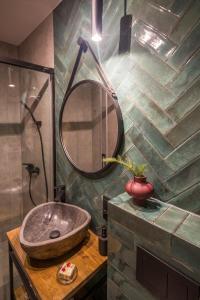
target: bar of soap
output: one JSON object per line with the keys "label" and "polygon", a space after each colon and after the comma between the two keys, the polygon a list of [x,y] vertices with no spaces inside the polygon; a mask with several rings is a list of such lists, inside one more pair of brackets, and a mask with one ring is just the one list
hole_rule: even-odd
{"label": "bar of soap", "polygon": [[65,262],[61,267],[58,273],[59,278],[62,279],[66,280],[70,280],[72,279],[75,272],[76,266],[73,264],[69,262]]}

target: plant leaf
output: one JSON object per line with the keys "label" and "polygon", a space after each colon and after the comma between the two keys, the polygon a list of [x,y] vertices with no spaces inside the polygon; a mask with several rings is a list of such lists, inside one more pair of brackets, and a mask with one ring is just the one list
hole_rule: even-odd
{"label": "plant leaf", "polygon": [[124,157],[124,158],[119,155],[118,154],[117,158],[111,157],[105,158],[104,157],[103,162],[112,163],[116,163],[121,165],[129,171],[134,175],[139,177],[144,176],[144,172],[147,168],[147,166],[148,165],[144,164],[137,165],[127,157]]}

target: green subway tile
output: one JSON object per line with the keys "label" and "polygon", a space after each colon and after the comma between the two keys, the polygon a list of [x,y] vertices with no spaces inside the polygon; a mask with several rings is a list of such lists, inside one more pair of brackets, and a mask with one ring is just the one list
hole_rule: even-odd
{"label": "green subway tile", "polygon": [[120,241],[124,246],[130,250],[132,249],[133,252],[134,246],[134,237],[133,233],[119,223],[114,221],[111,219],[110,218],[108,223],[109,225],[109,233],[110,233],[116,237],[116,238],[120,240]]}
{"label": "green subway tile", "polygon": [[158,57],[153,54],[149,49],[146,49],[140,45],[136,42],[133,42],[132,46],[132,50],[131,57],[136,64],[137,64],[143,69],[152,77],[161,84],[164,85],[168,83],[170,79],[171,79],[175,76],[176,72]]}
{"label": "green subway tile", "polygon": [[170,166],[174,171],[176,171],[182,167],[198,157],[200,152],[200,133],[198,132],[195,134],[189,139],[184,143],[177,148],[170,154],[169,154],[165,160],[166,164]]}
{"label": "green subway tile", "polygon": [[[174,96],[169,90],[165,88],[161,85],[147,73],[142,69],[135,65],[131,71],[129,76],[131,80],[132,80],[138,85],[138,89],[144,94],[146,95],[156,103],[160,108],[164,109],[170,105],[174,100]],[[157,72],[154,68],[153,71]],[[133,92],[133,96],[135,96],[134,94]]]}
{"label": "green subway tile", "polygon": [[113,236],[111,231],[111,234],[109,234],[108,247],[108,257],[109,263],[110,263],[118,269],[125,277],[131,281],[134,280],[135,276],[135,256],[136,256],[133,249],[131,250],[123,245],[120,240]]}
{"label": "green subway tile", "polygon": [[200,212],[200,184],[196,184],[190,188],[174,197],[169,201],[169,203],[177,206],[183,209],[193,212]]}
{"label": "green subway tile", "polygon": [[174,232],[177,228],[183,221],[188,215],[188,213],[173,206],[171,207],[170,207],[160,216],[155,220],[155,224],[166,230],[169,232]]}
{"label": "green subway tile", "polygon": [[182,97],[181,97],[173,104],[168,108],[168,113],[177,121],[183,118],[184,117],[200,103],[200,96],[199,98],[200,90],[200,82],[199,80],[193,84],[190,88],[190,89],[185,92]]}
{"label": "green subway tile", "polygon": [[[161,133],[164,134],[168,132],[174,126],[174,122],[169,118],[167,114],[163,111],[151,100],[145,95],[141,93],[140,97],[135,97],[134,100],[137,107],[141,109],[146,118],[157,128],[158,128]],[[134,106],[127,114],[129,118],[133,121],[134,121]]]}
{"label": "green subway tile", "polygon": [[150,141],[154,146],[157,151],[163,156],[164,156],[168,155],[172,150],[173,152],[173,148],[167,141],[163,136],[157,129],[145,116],[137,107],[134,107],[131,111],[131,115],[133,122],[134,125],[142,132],[146,139]]}
{"label": "green subway tile", "polygon": [[108,198],[113,198],[120,194],[124,192],[125,188],[125,185],[129,179],[127,175],[123,173],[120,177],[116,177],[116,179],[106,188],[104,192],[105,196],[110,197]]}
{"label": "green subway tile", "polygon": [[[81,185],[81,189],[84,194],[85,198],[89,200],[88,201],[89,203],[90,199],[92,199],[98,196],[96,189],[89,183],[85,184],[83,184]],[[91,204],[92,206],[92,203]]]}
{"label": "green subway tile", "polygon": [[125,115],[123,118],[124,131],[125,133],[125,135],[130,128],[131,128],[132,122],[132,120],[128,117],[130,116]]}
{"label": "green subway tile", "polygon": [[170,11],[173,12],[173,13],[178,15],[182,15],[190,4],[191,4],[192,0],[176,0],[170,8]]}
{"label": "green subway tile", "polygon": [[158,5],[162,7],[167,9],[167,8],[171,7],[171,6],[174,2],[174,0],[167,0],[169,1],[161,0],[150,0],[150,2],[155,3],[153,4]]}
{"label": "green subway tile", "polygon": [[129,299],[125,296],[124,295],[120,289],[119,289],[118,285],[108,278],[107,283],[108,288],[107,289],[107,296],[109,300],[117,300],[115,299],[124,300],[131,300]]}
{"label": "green subway tile", "polygon": [[172,258],[174,261],[178,261],[181,266],[185,269],[184,273],[189,273],[190,277],[197,281],[200,281],[199,265],[200,264],[196,263],[200,261],[200,253],[199,248],[184,240],[175,235],[172,235],[172,239],[171,244],[172,242],[171,252]]}
{"label": "green subway tile", "polygon": [[154,169],[156,169],[157,175],[163,179],[170,176],[173,173],[171,167],[170,169],[166,162],[147,140],[140,132],[138,129],[133,126],[132,127],[129,131],[129,135],[132,139],[133,143],[142,154],[148,162],[152,167]]}
{"label": "green subway tile", "polygon": [[124,295],[129,298],[130,300],[132,295],[132,298],[135,293],[134,289],[126,278],[123,276],[121,274],[117,269],[113,268],[113,265],[109,264],[108,269],[108,279],[112,280],[119,288],[123,294]]}
{"label": "green subway tile", "polygon": [[200,5],[199,0],[195,0],[194,3],[184,15],[179,22],[179,23],[174,30],[171,36],[170,37],[174,42],[179,43],[183,40],[183,39],[188,33],[197,21],[199,19],[200,13]]}
{"label": "green subway tile", "polygon": [[127,278],[114,267],[112,266],[114,265],[109,264],[108,267],[108,279],[113,281],[118,287],[125,297],[126,297],[131,300],[133,299],[142,300],[146,299],[147,300],[155,300],[155,297],[154,297],[135,280],[130,282]]}
{"label": "green subway tile", "polygon": [[160,57],[164,59],[168,58],[171,54],[175,50],[176,46],[173,42],[168,39],[158,31],[154,30],[152,27],[145,24],[141,21],[136,21],[138,22],[134,22],[132,29],[133,34],[133,38],[134,38],[140,43],[146,47],[152,50]]}
{"label": "green subway tile", "polygon": [[199,114],[200,116],[200,104],[199,106],[183,119],[173,128],[166,134],[166,136],[169,142],[175,147],[179,146],[179,145],[185,141],[196,132],[200,129]]}
{"label": "green subway tile", "polygon": [[124,84],[124,80],[126,77],[127,81],[129,80],[128,75],[127,77],[129,70],[130,72],[134,65],[133,59],[132,61],[130,55],[126,54],[123,54],[125,55],[111,57],[106,61],[104,62],[103,66],[109,79],[112,81],[114,87],[117,91],[118,86],[122,83]]}
{"label": "green subway tile", "polygon": [[175,234],[179,237],[197,246],[198,247],[200,247],[200,237],[199,233],[200,223],[200,216],[189,214],[188,216],[177,230]]}
{"label": "green subway tile", "polygon": [[130,197],[126,192],[123,193],[118,195],[109,201],[109,203],[116,204],[117,206],[124,202],[126,202],[131,199],[131,195]]}
{"label": "green subway tile", "polygon": [[167,35],[171,32],[178,20],[178,18],[173,14],[172,14],[167,10],[165,10],[160,7],[153,5],[152,4],[147,2],[145,6],[144,4],[140,17],[145,23],[159,30],[159,32]]}
{"label": "green subway tile", "polygon": [[184,66],[183,68],[177,77],[169,84],[168,83],[168,87],[171,91],[173,93],[178,96],[182,93],[186,91],[190,87],[192,83],[200,74],[200,51],[197,52]]}
{"label": "green subway tile", "polygon": [[148,199],[144,207],[140,207],[134,204],[134,202],[131,198],[128,202],[124,202],[119,205],[123,210],[128,212],[141,218],[142,219],[147,220],[150,222],[154,222],[168,207],[168,205],[164,203],[156,201],[152,199]]}
{"label": "green subway tile", "polygon": [[[128,13],[133,14],[133,20],[131,52],[123,55],[118,55],[119,21],[123,13],[123,3],[118,1],[106,2],[104,6],[104,37],[111,36],[109,44],[105,37],[99,45],[90,41],[90,1],[70,3],[64,0],[54,13],[55,69],[56,106],[57,182],[65,183],[69,201],[86,208],[92,212],[94,226],[101,222],[101,195],[105,193],[111,196],[115,196],[124,191],[124,185],[128,178],[120,167],[115,168],[103,178],[92,180],[79,176],[67,160],[60,144],[58,122],[61,103],[71,74],[78,51],[77,38],[81,35],[87,38],[100,62],[118,97],[124,120],[125,128],[125,142],[123,152],[138,163],[147,162],[149,169],[147,173],[149,181],[153,182],[155,187],[155,196],[163,201],[175,201],[179,207],[182,200],[182,205],[194,211],[198,211],[197,190],[193,191],[191,184],[196,183],[196,166],[191,161],[197,157],[198,151],[198,134],[194,135],[195,131],[199,131],[198,118],[199,110],[197,106],[199,90],[198,82],[191,87],[192,82],[199,76],[199,58],[198,53],[177,73],[171,68],[166,60],[170,55],[175,58],[172,53],[175,49],[177,43],[181,44],[179,49],[184,49],[182,57],[186,56],[192,45],[192,50],[196,49],[199,41],[194,44],[194,38],[189,32],[197,21],[199,4],[196,0],[186,12],[185,10],[187,4],[177,0],[173,6],[174,1],[155,0],[149,1],[155,5],[148,4],[146,7],[146,1],[134,0],[128,2]],[[88,78],[96,80],[100,80],[97,74],[95,65],[92,56],[87,52],[84,56],[74,82]],[[182,16],[169,39],[160,32],[171,32],[173,21],[168,27],[164,16],[169,15],[171,19],[176,20],[169,10],[173,8],[174,13]],[[168,166],[176,172],[169,182],[163,182],[163,177],[168,176],[168,167],[164,166]],[[134,135],[132,140],[130,134],[132,125],[139,130],[139,134]],[[188,165],[189,177],[180,169],[186,164]],[[142,12],[147,24],[141,21],[136,21]],[[167,11],[159,11],[158,7],[165,7]],[[181,180],[173,179],[180,174]],[[155,28],[149,26],[148,24],[154,24]],[[158,12],[155,17],[153,10]],[[191,201],[185,199],[190,196]],[[166,161],[161,160],[167,156]],[[188,115],[191,110],[195,111]],[[167,84],[167,89],[163,86]],[[183,10],[185,13],[182,17]]]}
{"label": "green subway tile", "polygon": [[173,66],[178,67],[179,67],[185,63],[196,50],[198,50],[200,46],[200,22],[193,30],[190,34],[186,39],[183,44],[181,44],[169,60],[169,61]]}
{"label": "green subway tile", "polygon": [[127,154],[126,153],[132,146],[132,141],[130,137],[129,136],[128,131],[127,134],[125,136],[125,141],[123,150],[123,154]]}
{"label": "green subway tile", "polygon": [[159,206],[154,203],[157,202],[152,200],[150,204],[148,204],[147,208],[136,207],[132,202],[131,200],[117,204],[109,201],[109,215],[111,219],[113,219],[117,222],[126,227],[133,232],[136,238],[143,239],[148,242],[152,245],[160,249],[166,253],[170,251],[170,234],[166,231],[160,230],[162,229],[156,226],[151,223],[161,214],[166,210],[168,206],[163,203]]}
{"label": "green subway tile", "polygon": [[186,190],[192,186],[193,185],[198,183],[199,182],[200,174],[200,159],[197,159],[197,160],[193,162],[188,166],[183,169],[179,172],[174,174],[172,177],[167,180],[167,183],[170,188],[177,193],[177,194]]}

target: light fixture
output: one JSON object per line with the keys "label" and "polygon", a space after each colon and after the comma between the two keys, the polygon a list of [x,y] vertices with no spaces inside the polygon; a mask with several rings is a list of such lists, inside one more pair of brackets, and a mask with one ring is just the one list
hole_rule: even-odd
{"label": "light fixture", "polygon": [[98,42],[102,40],[102,22],[103,4],[103,0],[92,0],[92,40],[96,42]]}
{"label": "light fixture", "polygon": [[133,15],[127,14],[127,0],[124,0],[124,16],[121,18],[120,23],[120,32],[119,49],[119,54],[128,53],[130,53],[131,49],[131,39],[132,21],[132,16]]}
{"label": "light fixture", "polygon": [[8,78],[9,82],[8,86],[11,88],[15,88],[15,85],[12,80],[12,74],[13,70],[10,66],[8,69]]}

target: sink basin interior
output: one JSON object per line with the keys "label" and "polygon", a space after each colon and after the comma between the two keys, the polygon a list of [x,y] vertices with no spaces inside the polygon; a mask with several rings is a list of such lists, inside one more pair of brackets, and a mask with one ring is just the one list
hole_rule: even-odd
{"label": "sink basin interior", "polygon": [[49,204],[39,206],[30,213],[26,221],[26,225],[23,233],[24,240],[30,243],[38,243],[46,241],[51,239],[52,231],[59,231],[59,239],[66,235],[74,232],[78,228],[83,225],[88,220],[88,216],[86,212],[78,207],[71,205],[67,205],[60,203],[47,203]]}

